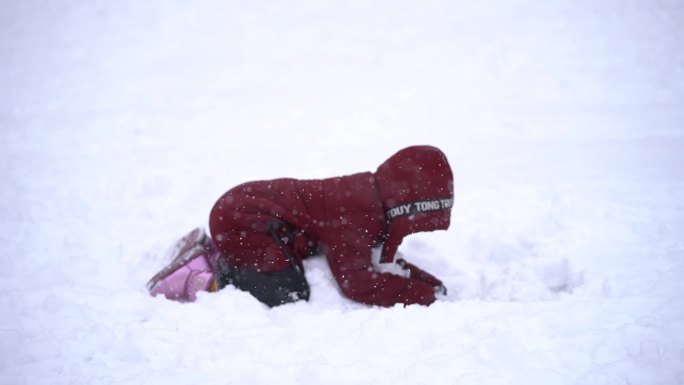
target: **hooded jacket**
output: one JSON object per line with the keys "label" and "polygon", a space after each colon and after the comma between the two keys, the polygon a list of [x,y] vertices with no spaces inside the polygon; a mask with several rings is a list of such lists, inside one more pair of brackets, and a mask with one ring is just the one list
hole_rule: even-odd
{"label": "hooded jacket", "polygon": [[397,249],[406,235],[421,231],[445,230],[449,227],[451,207],[453,202],[453,178],[451,169],[445,155],[437,148],[429,146],[413,146],[399,151],[382,164],[376,171],[318,180],[279,179],[244,183],[228,191],[217,201],[210,214],[209,223],[212,239],[226,262],[235,267],[252,271],[271,272],[294,267],[303,271],[302,258],[323,252],[343,294],[355,301],[373,305],[390,306],[397,304],[431,304],[435,299],[435,286],[440,286],[442,281],[404,261],[396,261],[408,271],[409,277],[374,270],[371,258],[372,249],[382,245],[381,262],[394,262]]}

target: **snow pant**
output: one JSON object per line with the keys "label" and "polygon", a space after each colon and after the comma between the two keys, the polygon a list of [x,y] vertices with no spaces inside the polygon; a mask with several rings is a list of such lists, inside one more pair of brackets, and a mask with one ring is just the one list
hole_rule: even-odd
{"label": "snow pant", "polygon": [[303,273],[297,267],[292,267],[282,270],[271,272],[257,272],[229,266],[229,264],[224,261],[220,259],[218,271],[216,273],[216,283],[219,290],[228,285],[233,285],[239,289],[248,292],[261,302],[271,307],[294,302],[301,300],[308,300],[310,293],[309,286]]}

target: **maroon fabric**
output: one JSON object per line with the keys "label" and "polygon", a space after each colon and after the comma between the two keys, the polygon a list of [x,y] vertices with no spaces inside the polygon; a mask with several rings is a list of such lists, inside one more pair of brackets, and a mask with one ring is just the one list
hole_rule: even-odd
{"label": "maroon fabric", "polygon": [[412,278],[417,279],[423,282],[427,283],[433,287],[438,287],[443,285],[442,281],[438,279],[431,274],[408,262],[403,259],[398,259],[397,262],[403,269],[409,271],[409,277]]}
{"label": "maroon fabric", "polygon": [[[427,146],[420,146],[407,148],[399,151],[382,164],[375,173],[378,183],[379,191],[383,206],[387,208],[400,207],[416,202],[428,200],[448,200],[453,201],[453,177],[451,169],[445,155],[436,148]],[[410,215],[401,216],[390,220],[381,258],[381,262],[389,262],[393,260],[396,252],[404,237],[415,232],[447,229],[450,224],[451,204],[448,210],[444,210],[421,213],[414,212]]]}
{"label": "maroon fabric", "polygon": [[400,151],[382,164],[375,173],[368,172],[319,180],[280,179],[245,183],[226,192],[216,203],[210,214],[209,223],[212,238],[226,262],[235,267],[254,271],[271,272],[289,268],[291,264],[290,258],[302,269],[302,258],[321,252],[325,254],[333,274],[342,292],[351,299],[367,304],[389,306],[399,303],[408,304],[430,304],[435,300],[433,287],[436,279],[420,280],[420,274],[409,278],[374,271],[371,262],[371,249],[384,243],[382,260],[392,261],[397,248],[404,236],[419,231],[429,231],[449,228],[450,207],[434,211],[412,213],[394,217],[399,206],[421,201],[453,199],[452,173],[444,154],[436,148],[428,146],[413,146]]}

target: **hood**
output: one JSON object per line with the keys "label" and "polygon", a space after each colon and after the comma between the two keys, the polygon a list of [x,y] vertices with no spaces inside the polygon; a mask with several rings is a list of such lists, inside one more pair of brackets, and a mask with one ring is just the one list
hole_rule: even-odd
{"label": "hood", "polygon": [[434,146],[413,146],[401,150],[382,163],[375,173],[378,189],[388,223],[380,262],[386,263],[392,262],[398,248],[404,237],[410,234],[423,231],[446,230],[450,224],[451,208],[453,204],[453,175],[445,154]]}

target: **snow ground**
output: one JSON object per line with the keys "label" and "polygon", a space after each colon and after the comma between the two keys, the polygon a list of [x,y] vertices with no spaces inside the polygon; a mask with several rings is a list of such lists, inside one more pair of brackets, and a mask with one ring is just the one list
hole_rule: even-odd
{"label": "snow ground", "polygon": [[[0,384],[321,384],[684,384],[684,178],[684,5],[679,1],[482,1],[262,2],[250,5],[219,1],[0,2],[0,180],[0,257]],[[178,235],[207,220],[208,211],[221,192],[242,181],[285,176],[315,178],[371,170],[395,151],[409,144],[436,144],[446,152],[454,169],[456,193],[451,230],[408,237],[400,252],[444,280],[450,293],[431,307],[370,308],[341,298],[322,257],[305,264],[312,289],[311,301],[269,310],[242,292],[228,289],[185,305],[147,296],[143,283],[163,265],[165,252]]]}

